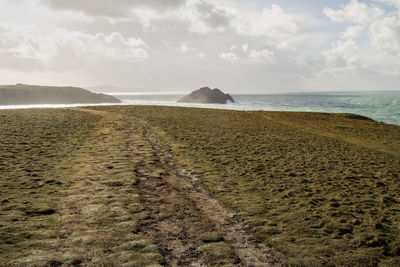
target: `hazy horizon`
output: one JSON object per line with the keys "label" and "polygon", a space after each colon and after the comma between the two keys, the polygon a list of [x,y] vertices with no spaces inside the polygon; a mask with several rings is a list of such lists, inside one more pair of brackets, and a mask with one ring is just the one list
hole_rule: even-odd
{"label": "hazy horizon", "polygon": [[[177,91],[172,91],[164,90],[157,88],[144,88],[105,86],[83,87],[83,88],[93,92],[100,93],[115,95],[115,96],[122,95],[184,95],[189,93],[202,87],[208,87],[214,90],[214,87],[205,85],[195,88],[189,88],[185,90]],[[224,93],[228,93],[234,95],[264,95],[287,94],[325,94],[339,94],[344,93],[342,94],[350,93],[348,94],[367,93],[381,93],[400,92],[400,90],[341,90],[331,90],[327,91],[315,89],[315,90],[300,89],[268,90],[259,90],[261,91],[252,90],[232,91],[221,88],[216,89],[221,89]]]}
{"label": "hazy horizon", "polygon": [[111,2],[104,0],[69,1],[57,0],[0,0],[0,84],[14,84],[18,83],[59,86],[76,86],[89,89],[103,85],[126,90],[135,88],[150,92],[189,92],[204,86],[214,87],[233,94],[242,93],[261,94],[295,92],[323,92],[398,91],[400,82],[400,2],[396,0],[342,0],[313,2],[301,0],[296,1],[182,0],[161,1],[157,0],[119,0]]}

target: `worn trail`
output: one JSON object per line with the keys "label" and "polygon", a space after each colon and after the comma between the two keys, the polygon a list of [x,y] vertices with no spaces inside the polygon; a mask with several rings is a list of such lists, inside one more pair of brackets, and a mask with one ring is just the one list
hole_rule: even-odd
{"label": "worn trail", "polygon": [[235,256],[230,256],[234,263],[239,263],[245,266],[281,266],[273,251],[253,239],[244,225],[235,219],[235,213],[226,209],[201,186],[200,182],[186,172],[176,162],[169,152],[160,142],[150,127],[138,120],[132,120],[133,125],[139,125],[142,129],[142,134],[152,147],[152,156],[141,161],[136,167],[139,174],[139,190],[143,201],[150,212],[148,218],[142,222],[141,230],[153,236],[158,242],[166,258],[167,263],[172,266],[207,266],[203,259],[208,257],[203,253],[208,251],[201,249],[202,241],[198,238],[209,232],[216,232],[222,236],[225,243],[232,249]]}

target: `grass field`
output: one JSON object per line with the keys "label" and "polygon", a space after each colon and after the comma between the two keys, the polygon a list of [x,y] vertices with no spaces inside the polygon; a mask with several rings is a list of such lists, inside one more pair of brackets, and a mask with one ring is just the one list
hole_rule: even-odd
{"label": "grass field", "polygon": [[[139,119],[153,129],[159,139],[186,170],[200,179],[203,185],[222,203],[237,213],[236,217],[247,225],[255,237],[284,255],[286,264],[290,266],[400,266],[400,127],[376,122],[347,114],[298,113],[292,112],[248,112],[168,107],[115,106],[73,109],[31,110],[1,110],[0,116],[0,265],[12,264],[24,266],[30,264],[102,264],[134,266],[165,264],[164,255],[150,234],[141,232],[141,226],[148,223],[149,212],[137,184],[139,163],[150,160],[149,166],[155,166],[154,149],[143,136],[143,130],[135,124],[128,123],[129,118]],[[216,242],[201,244],[204,260],[213,266],[240,264],[231,250],[216,233]],[[163,171],[149,177],[162,177]]]}
{"label": "grass field", "polygon": [[[142,266],[149,265],[160,266],[164,259],[151,237],[137,232],[139,218],[147,216],[139,198],[134,171],[134,164],[130,158],[130,147],[135,142],[143,143],[138,136],[122,123],[118,116],[108,117],[99,112],[88,112],[79,110],[57,109],[35,110],[18,110],[0,111],[0,254],[0,266],[74,266],[78,265],[113,266]],[[144,148],[142,153],[147,154]]]}
{"label": "grass field", "polygon": [[165,142],[170,143],[174,155],[179,158],[182,164],[196,174],[207,187],[222,202],[237,211],[242,219],[250,225],[256,237],[262,240],[287,256],[289,265],[296,266],[325,265],[356,266],[395,266],[400,264],[400,127],[376,122],[352,115],[284,112],[248,112],[167,107],[114,107],[107,110],[140,118],[158,129]]}

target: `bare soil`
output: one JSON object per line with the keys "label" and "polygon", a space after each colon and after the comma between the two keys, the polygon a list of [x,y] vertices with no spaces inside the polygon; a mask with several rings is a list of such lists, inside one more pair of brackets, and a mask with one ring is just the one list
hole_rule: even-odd
{"label": "bare soil", "polygon": [[207,192],[195,177],[189,175],[174,159],[168,151],[162,146],[152,130],[145,124],[136,120],[136,124],[142,125],[144,135],[151,145],[154,155],[150,158],[143,159],[136,167],[139,174],[139,188],[143,202],[147,209],[151,210],[148,218],[142,222],[140,229],[145,233],[154,236],[165,256],[168,264],[172,266],[207,266],[206,256],[202,248],[203,242],[200,238],[210,232],[221,234],[223,240],[230,246],[235,254],[225,255],[226,259],[222,259],[216,264],[242,264],[246,266],[281,266],[277,256],[273,250],[254,240],[246,227],[235,219],[235,213],[228,210]]}

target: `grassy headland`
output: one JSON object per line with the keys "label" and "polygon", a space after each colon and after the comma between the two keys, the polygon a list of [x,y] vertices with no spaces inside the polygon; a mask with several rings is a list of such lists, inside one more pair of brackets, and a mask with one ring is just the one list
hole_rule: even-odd
{"label": "grassy headland", "polygon": [[[152,237],[141,231],[140,225],[148,225],[149,212],[143,203],[137,183],[138,169],[146,170],[147,166],[157,166],[158,162],[151,145],[145,140],[142,129],[136,124],[128,124],[128,118],[138,118],[153,128],[163,143],[188,171],[200,178],[201,182],[224,204],[237,212],[237,218],[248,224],[255,237],[286,255],[289,266],[395,266],[400,264],[400,127],[376,122],[348,114],[301,113],[293,112],[249,112],[168,107],[115,106],[72,109],[33,110],[1,110],[0,116],[0,265],[13,264],[21,265],[34,264],[100,264],[142,266],[148,264],[163,264],[163,258]],[[205,261],[216,266],[222,262],[238,263],[227,245],[218,237],[218,242],[204,245]],[[162,171],[148,175],[159,183],[158,189],[166,186],[159,178],[164,175]]]}
{"label": "grassy headland", "polygon": [[45,104],[74,104],[83,103],[87,104],[92,103],[120,103],[121,101],[113,96],[102,94],[97,94],[81,88],[75,87],[66,87],[44,86],[20,84],[15,85],[0,85],[0,105],[22,105]]}
{"label": "grassy headland", "polygon": [[223,203],[237,211],[242,219],[248,223],[256,236],[287,256],[289,265],[297,266],[324,265],[355,266],[394,266],[400,264],[400,127],[381,123],[348,114],[301,113],[293,112],[248,112],[167,107],[111,107],[102,109],[140,118],[157,129],[166,142],[171,144],[172,152],[186,168],[192,171]]}

